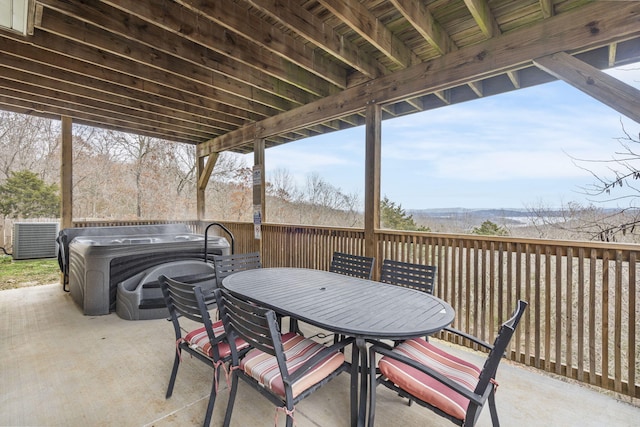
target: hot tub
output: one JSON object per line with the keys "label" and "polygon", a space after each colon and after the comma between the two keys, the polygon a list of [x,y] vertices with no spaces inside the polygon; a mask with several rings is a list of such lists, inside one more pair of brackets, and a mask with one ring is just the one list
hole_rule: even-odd
{"label": "hot tub", "polygon": [[[91,236],[89,235],[75,237],[69,244],[69,291],[73,299],[83,310],[85,315],[104,315],[116,310],[117,290],[118,284],[155,266],[183,260],[198,260],[204,264],[204,236],[198,234],[181,233],[177,234]],[[224,237],[209,235],[207,245],[207,257],[209,258],[216,254],[231,254],[230,245]]]}
{"label": "hot tub", "polygon": [[205,293],[217,286],[214,266],[210,263],[206,263],[201,260],[182,260],[162,264],[149,268],[117,284],[116,303],[116,312],[120,318],[127,320],[140,320],[168,318],[169,314],[158,279],[162,275],[173,278],[182,282],[196,284],[202,288]]}

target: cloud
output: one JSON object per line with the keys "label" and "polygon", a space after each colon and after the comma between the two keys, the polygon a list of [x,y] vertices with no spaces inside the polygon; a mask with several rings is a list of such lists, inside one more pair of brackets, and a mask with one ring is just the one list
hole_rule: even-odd
{"label": "cloud", "polygon": [[[391,170],[419,170],[421,176],[429,175],[444,179],[465,179],[469,181],[501,181],[515,179],[541,179],[584,178],[592,176],[589,172],[577,166],[572,159],[595,160],[608,160],[620,147],[617,138],[623,135],[619,114],[577,90],[561,82],[557,82],[512,93],[457,105],[388,121],[383,128],[383,166]],[[599,174],[606,173],[606,164],[577,162],[582,166]],[[633,123],[624,117],[622,122]],[[422,161],[423,167],[414,164]]]}

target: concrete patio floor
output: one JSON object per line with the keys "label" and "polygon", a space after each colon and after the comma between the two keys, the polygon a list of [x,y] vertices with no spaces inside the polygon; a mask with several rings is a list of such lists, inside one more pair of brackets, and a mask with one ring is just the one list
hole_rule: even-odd
{"label": "concrete patio floor", "polygon": [[[125,321],[113,313],[106,316],[85,316],[59,284],[0,291],[0,426],[197,426],[202,424],[212,378],[212,370],[197,360],[184,356],[172,398],[164,399],[175,348],[171,324],[165,320]],[[497,405],[501,423],[506,426],[640,426],[640,408],[637,402],[622,402],[612,395],[505,361],[498,371]],[[349,426],[349,375],[342,375],[296,406],[296,426]],[[417,405],[407,406],[406,401],[385,388],[379,387],[376,426],[447,426],[454,425]],[[272,404],[241,382],[231,425],[236,426],[273,426],[276,412]],[[214,411],[212,425],[221,426],[227,400],[226,383],[221,380],[219,396]],[[482,355],[454,347],[466,358],[481,365]],[[491,426],[489,411],[485,408],[478,426]],[[284,416],[279,414],[278,425],[284,425]]]}

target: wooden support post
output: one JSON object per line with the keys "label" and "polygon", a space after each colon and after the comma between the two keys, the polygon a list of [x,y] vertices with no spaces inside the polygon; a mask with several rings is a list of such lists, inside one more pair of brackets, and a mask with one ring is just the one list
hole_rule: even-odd
{"label": "wooden support post", "polygon": [[265,222],[266,214],[265,199],[266,201],[265,190],[265,170],[264,166],[265,158],[265,143],[264,139],[256,139],[254,142],[254,157],[253,180],[253,210],[254,234],[259,251],[262,255],[262,240],[261,235],[262,229],[261,225]]}
{"label": "wooden support post", "polygon": [[[379,258],[377,248],[375,232],[380,228],[380,185],[381,153],[381,128],[382,110],[380,105],[374,104],[366,106],[366,127],[365,180],[365,213],[364,217],[365,239],[365,255]],[[379,277],[380,260],[377,260],[374,272],[374,280]]]}
{"label": "wooden support post", "polygon": [[[196,199],[197,221],[202,222],[205,218],[206,213],[205,202],[205,196],[206,182],[205,187],[201,188],[200,185],[196,185]],[[198,179],[202,174],[204,169],[205,163],[204,158],[196,156],[196,172]],[[199,183],[199,178],[197,182]]]}
{"label": "wooden support post", "polygon": [[61,192],[61,229],[69,228],[73,226],[73,192],[72,188],[73,182],[73,158],[72,153],[73,149],[72,138],[72,117],[63,116],[61,119],[62,124],[61,129],[62,134],[61,155],[61,167],[60,174],[61,180],[60,184]]}

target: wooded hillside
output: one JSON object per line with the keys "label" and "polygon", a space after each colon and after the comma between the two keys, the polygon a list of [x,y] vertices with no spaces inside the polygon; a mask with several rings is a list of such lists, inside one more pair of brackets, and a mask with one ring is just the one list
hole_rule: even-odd
{"label": "wooded hillside", "polygon": [[[74,161],[73,176],[73,218],[79,220],[116,219],[186,220],[196,218],[195,147],[152,138],[74,125],[73,132]],[[513,237],[529,237],[636,242],[638,233],[633,225],[637,214],[634,209],[622,212],[572,205],[559,209],[531,208],[526,212],[527,223],[518,223],[508,211],[460,212],[454,215],[428,215],[423,212],[405,212],[391,201],[386,202],[412,221],[416,229],[453,233],[470,233],[487,219]],[[297,186],[288,171],[280,169],[266,177],[267,209],[266,222],[347,227],[363,227],[361,195],[347,193],[329,183],[317,172],[311,173],[303,186]],[[46,184],[57,184],[59,179],[60,122],[0,111],[0,186],[10,177],[12,172],[27,170],[37,174]],[[218,159],[206,191],[206,218],[224,221],[252,221],[252,170],[244,156],[225,152]],[[627,228],[620,228],[625,224],[632,224]],[[383,223],[382,227],[395,227]],[[607,230],[617,229],[615,234]]]}

